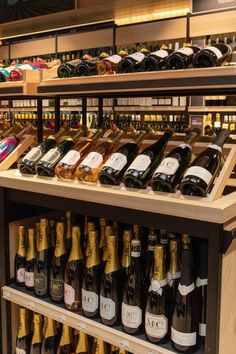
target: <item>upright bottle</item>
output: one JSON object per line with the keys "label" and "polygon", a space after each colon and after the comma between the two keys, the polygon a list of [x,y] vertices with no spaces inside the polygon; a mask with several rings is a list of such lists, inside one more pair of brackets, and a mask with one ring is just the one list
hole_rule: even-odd
{"label": "upright bottle", "polygon": [[110,234],[108,240],[108,245],[107,243],[108,251],[108,255],[101,285],[100,298],[100,316],[103,324],[110,326],[115,325],[119,320],[121,300],[120,271],[120,267],[118,257],[118,252],[116,238],[114,235]]}
{"label": "upright bottle", "polygon": [[40,219],[40,231],[38,248],[36,258],[34,277],[35,285],[34,283],[35,294],[41,297],[45,297],[49,295],[49,280],[50,276],[51,254],[51,250],[49,246],[48,233],[48,223],[47,219]]}
{"label": "upright bottle", "polygon": [[199,128],[194,128],[186,138],[183,143],[178,146],[171,151],[167,155],[160,164],[155,171],[152,177],[151,182],[151,186],[154,191],[174,192],[181,179],[191,160],[192,154],[192,149],[191,145],[194,143],[201,132]]}
{"label": "upright bottle", "polygon": [[33,317],[33,335],[31,343],[30,354],[41,354],[42,340],[41,327],[42,329],[42,317],[40,314],[36,314],[36,312]]}
{"label": "upright bottle", "polygon": [[88,235],[89,249],[87,260],[86,262],[86,266],[83,278],[82,299],[82,304],[83,314],[87,317],[93,318],[98,316],[99,312],[99,304],[100,284],[101,272],[99,251],[98,244],[98,236],[97,231],[90,231]]}
{"label": "upright bottle", "polygon": [[123,181],[126,187],[139,188],[144,188],[148,185],[153,173],[159,164],[163,156],[164,152],[166,146],[168,141],[172,135],[173,131],[167,131],[157,142],[146,148],[136,157],[132,163],[128,168],[124,174]]}
{"label": "upright bottle", "polygon": [[137,137],[130,142],[123,145],[114,153],[112,154],[103,166],[99,174],[99,181],[103,184],[119,185],[127,168],[138,154],[139,146],[140,143],[146,135],[146,131],[141,131]]}
{"label": "upright bottle", "polygon": [[76,169],[81,162],[82,160],[91,149],[94,145],[95,141],[102,135],[102,130],[99,129],[91,138],[88,138],[80,142],[76,145],[74,149],[71,150],[60,160],[55,169],[57,176],[63,179],[75,179],[75,173]]}
{"label": "upright bottle", "polygon": [[156,71],[164,69],[166,61],[169,56],[169,55],[173,53],[173,50],[168,48],[162,48],[149,54],[143,59],[142,64],[142,70],[145,71]]}
{"label": "upright bottle", "polygon": [[200,48],[196,46],[189,45],[175,51],[167,58],[166,63],[166,68],[169,69],[173,70],[180,69],[185,69],[192,66],[193,58],[196,53],[200,51]]}
{"label": "upright bottle", "polygon": [[80,59],[75,59],[62,64],[58,67],[57,73],[59,78],[65,78],[77,76],[76,74],[76,70],[78,66],[78,65],[82,63],[82,60]]}
{"label": "upright bottle", "polygon": [[72,245],[68,261],[66,267],[65,271],[64,290],[64,301],[67,309],[71,310],[76,312],[80,310],[82,306],[82,301],[81,297],[83,278],[83,255],[81,250],[80,237],[80,226],[73,226],[72,231]]}
{"label": "upright bottle", "polygon": [[171,335],[172,344],[174,349],[181,352],[186,353],[194,353],[197,349],[197,343],[199,324],[197,320],[198,316],[196,314],[196,304],[195,302],[196,298],[194,294],[195,286],[193,276],[193,271],[192,256],[189,236],[184,234],[182,237],[182,256],[181,254],[182,271],[180,281],[178,287],[177,297],[173,316],[172,320]]}
{"label": "upright bottle", "polygon": [[105,243],[103,248],[102,259],[102,273],[105,269],[106,264],[108,257],[108,239],[111,234],[113,234],[112,227],[111,225],[107,225],[106,227],[105,225]]}
{"label": "upright bottle", "polygon": [[65,245],[67,253],[70,253],[72,242],[72,213],[69,211],[68,210],[65,214]]}
{"label": "upright bottle", "polygon": [[131,264],[131,249],[132,231],[130,230],[125,230],[123,236],[123,250],[122,255],[121,262],[122,270],[121,268],[122,277],[121,275],[122,286],[123,290],[127,280]]}
{"label": "upright bottle", "polygon": [[169,316],[168,289],[166,272],[165,267],[165,248],[161,245],[154,245],[154,270],[150,288],[149,287],[145,316],[145,330],[147,337],[151,342],[156,343],[167,343],[170,338],[170,321]]}
{"label": "upright bottle", "polygon": [[210,67],[214,67],[223,65],[229,61],[231,57],[232,53],[232,49],[229,45],[222,43],[217,43],[206,47],[197,52],[193,59],[193,67],[200,68]]}
{"label": "upright bottle", "polygon": [[67,260],[67,254],[65,246],[64,229],[64,225],[61,221],[57,223],[56,232],[57,230],[56,246],[54,251],[54,255],[52,261],[50,269],[50,295],[53,301],[58,302],[62,302],[64,298],[64,276],[65,268]]}
{"label": "upright bottle", "polygon": [[191,165],[187,170],[181,180],[179,187],[182,193],[182,194],[196,196],[205,197],[209,192],[214,182],[214,180],[220,168],[221,163],[222,149],[223,146],[230,133],[227,129],[223,129],[216,138],[214,142],[206,149],[197,156],[191,164]]}
{"label": "upright bottle", "polygon": [[108,351],[106,343],[101,339],[99,338],[97,338],[96,344],[96,348],[94,353],[97,354],[108,354]]}
{"label": "upright bottle", "polygon": [[19,313],[19,320],[20,320],[19,324],[19,328],[16,341],[16,354],[30,354],[30,342],[31,338],[29,329],[28,325],[28,321],[27,310],[24,308],[20,308]]}
{"label": "upright bottle", "polygon": [[25,230],[24,226],[19,226],[18,231],[18,247],[14,262],[15,274],[15,281],[16,285],[20,286],[24,286],[25,284],[25,274],[26,256],[25,237]]}
{"label": "upright bottle", "polygon": [[79,333],[79,339],[76,347],[75,354],[89,354],[89,345],[88,338],[87,334],[81,331]]}
{"label": "upright bottle", "polygon": [[51,135],[45,140],[41,143],[34,147],[22,158],[20,160],[18,163],[18,168],[22,174],[34,174],[36,173],[35,168],[36,163],[51,149],[55,147],[57,139],[63,134],[64,134],[65,130],[64,128],[61,128],[59,132],[54,135]]}
{"label": "upright bottle", "polygon": [[57,354],[69,354],[73,353],[72,338],[71,328],[68,325],[64,324],[63,323],[62,335],[60,340],[58,349]]}
{"label": "upright bottle", "polygon": [[52,319],[48,317],[46,319],[45,329],[43,337],[42,345],[41,354],[55,354],[57,350],[58,342],[56,327],[55,321]]}
{"label": "upright bottle", "polygon": [[142,328],[144,304],[144,292],[143,294],[144,287],[141,270],[141,244],[139,239],[133,239],[131,243],[131,264],[127,280],[125,286],[123,297],[122,308],[122,320],[123,328],[126,333],[132,334],[136,334],[140,332]]}
{"label": "upright bottle", "polygon": [[150,228],[149,230],[148,239],[148,244],[147,259],[146,264],[145,281],[145,285],[148,292],[148,290],[152,280],[154,267],[154,248],[157,243],[157,235],[154,228]]}
{"label": "upright bottle", "polygon": [[34,228],[30,228],[29,230],[28,228],[28,247],[26,255],[25,275],[25,286],[27,290],[33,291],[34,289],[34,270],[36,259],[35,239],[35,230]]}
{"label": "upright bottle", "polygon": [[100,218],[100,229],[99,246],[99,251],[101,259],[102,257],[102,256],[104,249],[106,246],[106,239],[105,234],[106,220],[104,218]]}
{"label": "upright bottle", "polygon": [[101,143],[93,150],[95,151],[90,152],[78,167],[76,171],[76,175],[79,180],[82,180],[90,182],[96,182],[98,178],[98,175],[100,170],[103,165],[107,160],[115,147],[115,143],[120,139],[123,134],[123,131],[119,130],[118,129],[114,136]]}
{"label": "upright bottle", "polygon": [[128,73],[141,71],[142,67],[142,62],[147,54],[149,54],[149,51],[145,48],[142,49],[142,50],[126,56],[119,62],[118,69],[118,73]]}

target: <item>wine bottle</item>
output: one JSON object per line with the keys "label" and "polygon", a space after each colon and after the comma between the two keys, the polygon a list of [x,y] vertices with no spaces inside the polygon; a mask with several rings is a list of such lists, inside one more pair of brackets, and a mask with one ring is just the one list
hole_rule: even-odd
{"label": "wine bottle", "polygon": [[119,63],[122,59],[122,56],[118,54],[114,54],[114,55],[109,56],[106,58],[105,58],[99,62],[98,63],[98,75],[113,74],[114,74],[117,72]]}
{"label": "wine bottle", "polygon": [[0,141],[0,163],[5,159],[6,159],[9,154],[15,149],[24,135],[30,132],[31,128],[32,128],[31,125],[28,125],[19,132],[16,134],[5,138]]}
{"label": "wine bottle", "polygon": [[49,279],[50,275],[51,255],[51,250],[49,246],[48,229],[48,223],[47,219],[40,219],[40,230],[39,241],[36,258],[34,276],[34,288],[36,296],[44,297],[48,296],[49,292]]}
{"label": "wine bottle", "polygon": [[30,354],[41,354],[42,338],[41,330],[42,322],[42,317],[40,314],[36,314],[36,312],[33,317],[33,335],[31,343]]}
{"label": "wine bottle", "polygon": [[100,258],[102,258],[103,253],[104,249],[106,246],[106,239],[105,234],[106,220],[104,218],[100,218],[100,229],[99,246],[99,250]]}
{"label": "wine bottle", "polygon": [[36,164],[48,151],[56,146],[56,139],[58,139],[63,133],[64,135],[65,129],[61,128],[59,132],[54,135],[50,135],[47,139],[30,150],[18,163],[18,167],[19,171],[23,174],[36,174],[35,167]]}
{"label": "wine bottle", "polygon": [[200,266],[198,271],[198,275],[196,281],[196,286],[198,294],[197,295],[199,299],[200,308],[199,311],[200,315],[199,332],[199,336],[200,342],[204,344],[205,343],[206,331],[206,312],[207,292],[208,278],[207,274],[208,266],[208,248],[207,241],[205,240],[201,240],[200,243]]}
{"label": "wine bottle", "polygon": [[148,291],[149,287],[151,283],[153,275],[154,263],[154,247],[157,243],[157,235],[154,228],[150,228],[149,230],[148,239],[148,248],[146,265],[145,280],[145,285],[148,293]]}
{"label": "wine bottle", "polygon": [[207,195],[211,188],[213,184],[215,178],[220,168],[222,151],[223,146],[230,133],[227,129],[223,129],[216,138],[214,142],[206,149],[197,156],[191,164],[191,165],[187,170],[181,180],[179,187],[183,195],[187,195],[200,196],[202,197]]}
{"label": "wine bottle", "polygon": [[30,354],[30,342],[31,338],[29,329],[28,325],[28,321],[27,310],[24,308],[20,308],[19,311],[19,320],[20,320],[19,324],[19,328],[16,341],[16,354]]}
{"label": "wine bottle", "polygon": [[216,43],[206,47],[197,52],[193,58],[193,67],[200,68],[210,67],[214,67],[223,65],[230,60],[232,53],[232,49],[229,45],[222,43]]}
{"label": "wine bottle", "polygon": [[56,243],[56,220],[52,219],[49,220],[50,237],[50,239],[51,242],[50,243],[53,250],[55,249]]}
{"label": "wine bottle", "polygon": [[108,349],[106,344],[102,339],[98,338],[97,339],[95,352],[93,353],[98,354],[108,354]]}
{"label": "wine bottle", "polygon": [[60,340],[58,349],[57,354],[69,354],[73,353],[72,338],[71,328],[66,324],[63,324],[62,335]]}
{"label": "wine bottle", "polygon": [[165,63],[169,55],[174,52],[172,49],[167,48],[163,48],[149,54],[143,59],[142,64],[142,70],[145,71],[156,71],[161,70],[165,68]]}
{"label": "wine bottle", "polygon": [[65,229],[66,227],[65,234],[65,245],[67,253],[70,253],[72,242],[72,224],[71,226],[72,220],[72,213],[69,211],[68,210],[65,214]]}
{"label": "wine bottle", "polygon": [[64,276],[65,268],[67,260],[67,254],[65,246],[64,229],[64,225],[62,222],[58,222],[56,228],[57,235],[56,238],[56,246],[54,251],[54,255],[52,261],[50,269],[50,294],[51,298],[53,301],[61,303],[63,301],[64,297]]}
{"label": "wine bottle", "polygon": [[191,249],[190,244],[190,240],[189,236],[184,234],[182,237],[182,253],[181,257],[182,271],[180,281],[178,287],[177,297],[173,316],[172,320],[171,335],[172,344],[174,349],[181,352],[186,353],[194,353],[197,349],[197,338],[199,323],[198,325],[197,317],[195,313],[196,304],[194,301],[196,297],[194,295],[195,286],[193,278],[193,269]]}
{"label": "wine bottle", "polygon": [[29,230],[28,228],[28,247],[26,255],[25,275],[25,286],[27,290],[33,291],[34,289],[34,270],[36,259],[35,239],[35,232],[34,228],[30,228]]}
{"label": "wine bottle", "polygon": [[55,174],[55,168],[58,162],[63,158],[65,154],[75,146],[75,142],[76,142],[78,138],[84,134],[84,130],[79,130],[75,135],[73,138],[68,138],[64,140],[51,149],[38,161],[37,162],[35,166],[36,173],[40,176],[48,176],[53,177]]}
{"label": "wine bottle", "polygon": [[151,186],[154,191],[174,192],[181,179],[191,160],[192,153],[192,149],[191,145],[194,143],[201,132],[199,128],[194,128],[186,138],[183,143],[178,146],[169,152],[157,168],[154,173],[151,180]]}
{"label": "wine bottle", "polygon": [[130,230],[125,230],[123,234],[123,249],[121,261],[122,271],[121,269],[122,274],[121,278],[122,282],[122,288],[124,289],[125,284],[126,284],[130,269],[131,263],[131,249],[132,231]]}
{"label": "wine bottle", "polygon": [[75,171],[82,159],[91,149],[94,145],[94,143],[102,134],[102,130],[98,130],[92,137],[82,141],[77,144],[75,148],[69,151],[56,166],[55,171],[57,175],[59,178],[68,179],[74,179],[75,177]]}
{"label": "wine bottle", "polygon": [[73,226],[72,231],[72,245],[68,261],[66,267],[65,271],[64,292],[64,299],[66,308],[72,311],[76,312],[80,310],[82,306],[82,301],[81,297],[83,277],[83,257],[81,249],[80,240],[80,230],[79,226]]}
{"label": "wine bottle", "polygon": [[131,243],[131,264],[127,280],[125,286],[123,297],[122,308],[122,320],[123,328],[126,333],[132,334],[136,334],[141,331],[142,327],[143,317],[144,294],[143,293],[143,280],[141,274],[141,242],[137,239],[133,239]]}
{"label": "wine bottle", "polygon": [[154,343],[164,344],[168,342],[170,338],[169,310],[168,297],[168,288],[166,272],[165,267],[165,248],[161,245],[154,245],[154,268],[153,275],[150,287],[148,293],[148,297],[145,314],[145,330],[148,340]]}
{"label": "wine bottle", "polygon": [[41,354],[55,354],[57,350],[58,342],[56,327],[56,324],[54,320],[48,317],[46,318],[45,331],[43,336],[42,345]]}
{"label": "wine bottle", "polygon": [[90,231],[88,235],[88,239],[89,249],[88,255],[86,263],[86,266],[83,278],[82,299],[82,304],[83,314],[87,317],[97,317],[99,312],[99,305],[100,283],[100,259],[98,245],[98,236],[97,231]]}
{"label": "wine bottle", "polygon": [[58,68],[57,73],[58,77],[60,78],[64,78],[77,76],[76,70],[78,66],[79,65],[83,62],[82,61],[81,59],[74,59],[76,60],[72,60],[60,65]]}
{"label": "wine bottle", "polygon": [[192,64],[193,58],[196,53],[200,51],[200,48],[196,46],[189,45],[184,47],[177,50],[171,54],[169,56],[166,61],[166,68],[169,69],[173,70],[178,69],[185,69],[191,66],[192,66]]}
{"label": "wine bottle", "polygon": [[104,271],[108,257],[108,240],[109,236],[113,234],[112,227],[111,225],[107,225],[106,227],[105,225],[105,244],[103,248],[102,259],[102,270]]}
{"label": "wine bottle", "polygon": [[126,73],[137,72],[141,70],[142,68],[142,62],[147,54],[149,54],[149,51],[144,49],[142,51],[136,52],[132,54],[128,55],[122,59],[119,63],[118,68],[118,73]]}
{"label": "wine bottle", "polygon": [[24,70],[34,70],[34,69],[31,65],[27,64],[20,64],[22,65],[17,65],[9,74],[8,80],[11,81],[22,81],[24,76]]}
{"label": "wine bottle", "polygon": [[128,168],[124,174],[123,181],[126,187],[139,188],[145,188],[148,184],[153,173],[159,164],[163,156],[165,147],[166,147],[167,143],[171,136],[172,136],[173,132],[169,130],[165,132],[163,136],[156,142],[150,146],[146,148],[136,157],[132,163]]}
{"label": "wine bottle", "polygon": [[8,78],[10,73],[15,67],[16,66],[8,66],[10,67],[0,68],[0,82],[5,82]]}
{"label": "wine bottle", "polygon": [[116,152],[112,154],[103,166],[99,174],[99,181],[103,184],[119,185],[127,168],[137,155],[139,148],[139,144],[143,139],[147,133],[145,131],[141,131],[137,138],[128,143],[121,146]]}
{"label": "wine bottle", "polygon": [[26,257],[25,238],[25,230],[24,226],[19,226],[18,231],[18,248],[16,253],[14,265],[15,271],[15,281],[16,285],[20,286],[24,286],[25,284],[25,273]]}
{"label": "wine bottle", "polygon": [[83,76],[88,76],[97,75],[98,73],[98,64],[100,60],[100,58],[99,57],[95,57],[93,58],[92,58],[84,60],[77,66],[76,71],[76,75],[80,77]]}
{"label": "wine bottle", "polygon": [[103,165],[107,160],[112,152],[115,146],[115,143],[120,139],[123,134],[123,131],[119,130],[118,130],[112,139],[108,139],[105,141],[101,143],[92,151],[88,154],[78,167],[76,171],[76,176],[79,180],[83,180],[89,182],[95,182],[97,181],[99,172]]}
{"label": "wine bottle", "polygon": [[89,354],[89,347],[88,338],[87,334],[81,331],[80,331],[79,335],[79,339],[76,347],[75,354]]}
{"label": "wine bottle", "polygon": [[86,260],[89,254],[89,248],[88,235],[90,231],[95,231],[95,223],[90,221],[90,222],[87,223],[87,240],[86,240],[87,242],[85,244],[85,254]]}
{"label": "wine bottle", "polygon": [[118,257],[118,253],[116,237],[110,233],[108,240],[107,249],[108,247],[108,255],[101,285],[100,298],[100,315],[102,323],[109,326],[113,326],[118,323],[119,319],[121,300],[121,288],[119,283],[120,281],[120,267]]}

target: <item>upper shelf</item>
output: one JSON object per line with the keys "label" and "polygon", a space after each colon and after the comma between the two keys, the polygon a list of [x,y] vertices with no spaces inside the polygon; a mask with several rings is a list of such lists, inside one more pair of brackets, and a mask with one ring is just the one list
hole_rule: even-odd
{"label": "upper shelf", "polygon": [[190,69],[171,71],[145,72],[125,74],[69,78],[64,79],[60,78],[49,79],[41,81],[37,89],[38,94],[47,96],[73,94],[91,96],[95,95],[98,96],[112,96],[139,95],[155,94],[162,95],[181,95],[202,94],[213,92],[236,92],[236,66],[221,67],[200,69]]}

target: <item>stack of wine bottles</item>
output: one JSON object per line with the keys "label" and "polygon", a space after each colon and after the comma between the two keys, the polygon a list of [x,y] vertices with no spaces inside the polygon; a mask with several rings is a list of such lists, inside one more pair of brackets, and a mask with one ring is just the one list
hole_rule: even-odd
{"label": "stack of wine bottles", "polygon": [[[140,145],[147,134],[146,131],[141,131],[129,142],[123,144],[119,142],[124,132],[118,129],[114,131],[109,130],[104,134],[99,130],[90,138],[80,141],[76,141],[85,131],[80,129],[74,138],[69,138],[57,143],[57,137],[51,136],[43,142],[34,148],[19,161],[18,168],[22,174],[37,174],[41,176],[52,176],[56,175],[61,179],[72,180],[76,178],[80,181],[93,182],[98,181],[102,184],[119,185],[122,181],[126,187],[143,189],[149,186],[155,191],[174,192],[179,188],[182,194],[197,196],[206,196],[212,187],[221,165],[222,148],[229,135],[229,131],[225,129],[221,130],[213,143],[196,157],[192,162],[192,145],[200,134],[200,129],[194,128],[180,145],[172,150],[163,158],[166,146],[174,131],[169,129],[152,145],[140,150]],[[108,138],[93,144],[102,134]]]}
{"label": "stack of wine bottles", "polygon": [[[59,323],[48,317],[44,317],[41,315],[36,313],[32,314],[25,308],[19,308],[19,327],[16,341],[15,354],[96,354],[128,354],[125,350],[104,342],[102,339],[92,337],[83,332],[69,327],[68,325]],[[30,320],[33,314],[32,323]]]}
{"label": "stack of wine bottles", "polygon": [[99,233],[97,229],[98,221],[83,217],[83,232],[72,214],[68,211],[65,218],[59,221],[43,219],[33,228],[28,229],[26,238],[24,225],[19,227],[18,237],[19,241],[15,261],[15,283],[20,287],[24,287],[39,297],[50,297],[54,303],[64,303],[68,310],[81,313],[90,319],[99,318],[104,325],[115,326],[122,324],[124,332],[135,335],[145,332],[148,340],[154,343],[162,344],[171,341],[174,348],[187,353],[197,350],[200,342],[204,340],[206,332],[207,257],[208,253],[207,240],[193,239],[186,234],[180,236],[170,232],[152,229],[146,230],[136,225],[132,227],[111,222],[101,218],[99,222]]}
{"label": "stack of wine bottles", "polygon": [[88,76],[93,75],[98,75],[122,73],[128,73],[144,71],[172,70],[179,69],[183,69],[191,67],[198,68],[213,67],[223,65],[230,60],[232,53],[232,49],[230,45],[222,43],[216,43],[201,49],[200,47],[189,44],[175,51],[164,46],[164,47],[151,53],[145,48],[144,48],[137,52],[129,54],[125,51],[110,56],[106,53],[102,53],[100,57],[93,58],[88,56],[64,63],[58,69],[58,77]]}

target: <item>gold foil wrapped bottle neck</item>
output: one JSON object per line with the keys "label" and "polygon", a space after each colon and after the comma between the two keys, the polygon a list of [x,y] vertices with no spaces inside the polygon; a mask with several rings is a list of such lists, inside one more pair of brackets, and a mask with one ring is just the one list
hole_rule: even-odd
{"label": "gold foil wrapped bottle neck", "polygon": [[64,236],[64,224],[61,222],[57,222],[56,229],[56,245],[55,249],[54,254],[56,257],[60,257],[62,255],[66,253],[65,241]]}
{"label": "gold foil wrapped bottle neck", "polygon": [[183,249],[189,249],[191,244],[190,238],[188,234],[182,234],[182,245]]}
{"label": "gold foil wrapped bottle neck", "polygon": [[108,251],[107,249],[108,254],[106,263],[105,272],[107,274],[117,271],[120,268],[119,263],[117,249],[117,244],[115,235],[110,235],[108,238],[107,245]]}
{"label": "gold foil wrapped bottle neck", "polygon": [[77,344],[75,353],[78,354],[83,353],[87,353],[89,349],[88,338],[86,333],[80,331],[79,335],[79,339],[78,344]]}
{"label": "gold foil wrapped bottle neck", "polygon": [[124,230],[123,237],[123,242],[131,242],[132,236],[132,231],[130,230]]}
{"label": "gold foil wrapped bottle neck", "polygon": [[97,231],[93,230],[95,231],[90,231],[88,235],[88,255],[86,263],[86,267],[89,268],[90,268],[99,264],[100,264],[100,260],[98,244],[98,235]]}
{"label": "gold foil wrapped bottle neck", "polygon": [[62,334],[61,336],[60,343],[60,347],[62,347],[71,343],[72,341],[72,337],[71,330],[69,326],[65,324],[63,324]]}
{"label": "gold foil wrapped bottle neck", "polygon": [[34,329],[33,331],[32,344],[41,343],[42,339],[41,329],[42,321],[42,315],[38,314],[34,314],[33,321]]}
{"label": "gold foil wrapped bottle neck", "polygon": [[46,317],[45,331],[44,336],[46,338],[52,337],[56,336],[56,325],[54,320],[48,317]]}
{"label": "gold foil wrapped bottle neck", "polygon": [[26,257],[26,253],[25,240],[25,227],[23,226],[19,226],[18,231],[18,245],[17,254],[22,257]]}
{"label": "gold foil wrapped bottle neck", "polygon": [[30,228],[29,230],[28,228],[28,247],[26,255],[26,260],[29,261],[32,259],[34,259],[36,257],[35,242],[35,232],[34,228]]}
{"label": "gold foil wrapped bottle neck", "polygon": [[26,309],[24,308],[20,308],[19,313],[19,318],[20,320],[19,325],[18,338],[22,338],[28,335],[29,333],[29,329],[27,320],[28,318],[28,314]]}
{"label": "gold foil wrapped bottle neck", "polygon": [[79,226],[73,226],[72,231],[72,244],[70,253],[68,261],[82,260],[83,258],[83,256],[80,243],[81,232]]}
{"label": "gold foil wrapped bottle neck", "polygon": [[153,279],[156,280],[161,281],[165,279],[166,278],[165,263],[165,250],[163,245],[155,245],[154,248],[154,266]]}

